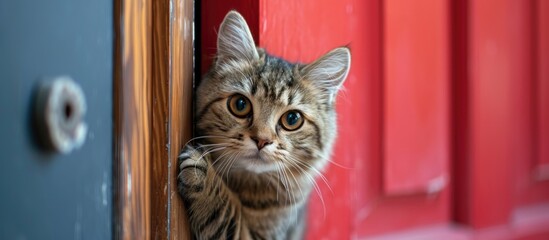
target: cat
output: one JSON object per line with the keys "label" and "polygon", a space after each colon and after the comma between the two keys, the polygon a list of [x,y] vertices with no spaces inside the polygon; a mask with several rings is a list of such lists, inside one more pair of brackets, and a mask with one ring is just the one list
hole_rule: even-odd
{"label": "cat", "polygon": [[302,239],[304,235],[308,197],[314,187],[314,177],[319,175],[329,160],[336,133],[335,98],[349,71],[351,57],[349,49],[345,47],[336,48],[310,64],[291,63],[268,54],[264,49],[256,47],[248,26],[243,17],[235,11],[230,11],[223,20],[218,33],[216,58],[197,89],[196,96],[195,122],[198,136],[187,144],[179,157],[178,189],[187,209],[193,239]]}

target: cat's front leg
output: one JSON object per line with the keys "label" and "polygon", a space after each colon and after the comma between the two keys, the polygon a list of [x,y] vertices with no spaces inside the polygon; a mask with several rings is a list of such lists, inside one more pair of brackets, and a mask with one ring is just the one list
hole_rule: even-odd
{"label": "cat's front leg", "polygon": [[193,195],[201,193],[203,191],[206,180],[209,165],[208,161],[210,157],[209,154],[205,154],[201,151],[194,147],[190,145],[186,145],[182,151],[178,158],[179,167],[178,184],[178,188],[181,195],[186,200]]}
{"label": "cat's front leg", "polygon": [[198,148],[187,145],[179,157],[179,164],[178,187],[180,195],[183,197],[187,210],[191,226],[191,230],[195,239],[240,239],[240,229],[241,221],[240,204],[233,194],[220,179],[211,165],[210,159],[210,155],[205,153]]}

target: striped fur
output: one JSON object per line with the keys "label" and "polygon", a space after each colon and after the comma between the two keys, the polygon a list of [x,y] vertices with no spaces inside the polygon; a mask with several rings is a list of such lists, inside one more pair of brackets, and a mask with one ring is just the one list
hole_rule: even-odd
{"label": "striped fur", "polygon": [[[199,136],[187,145],[180,156],[178,183],[180,193],[187,207],[194,239],[302,239],[305,229],[307,198],[316,186],[314,180],[324,168],[328,161],[336,134],[335,96],[346,77],[350,66],[350,51],[346,48],[336,48],[309,65],[291,63],[268,54],[262,49],[255,47],[249,30],[242,16],[234,11],[228,13],[219,30],[218,51],[215,62],[198,87],[195,120]],[[249,99],[252,109],[251,114],[243,119],[235,116],[228,110],[228,100],[235,94],[240,94]],[[289,110],[299,110],[304,120],[303,126],[294,131],[286,130],[280,126],[281,116]],[[262,148],[252,139],[264,139],[271,143]]]}

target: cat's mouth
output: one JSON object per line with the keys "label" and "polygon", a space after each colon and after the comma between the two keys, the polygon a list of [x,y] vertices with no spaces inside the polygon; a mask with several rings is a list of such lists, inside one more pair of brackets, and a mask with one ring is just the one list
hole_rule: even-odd
{"label": "cat's mouth", "polygon": [[262,151],[251,151],[247,154],[243,155],[242,159],[247,161],[251,161],[259,163],[267,163],[271,161],[270,157],[264,152]]}
{"label": "cat's mouth", "polygon": [[240,159],[239,165],[243,167],[247,170],[252,172],[259,173],[267,172],[276,170],[277,166],[274,161],[267,152],[263,151],[259,151],[251,151]]}

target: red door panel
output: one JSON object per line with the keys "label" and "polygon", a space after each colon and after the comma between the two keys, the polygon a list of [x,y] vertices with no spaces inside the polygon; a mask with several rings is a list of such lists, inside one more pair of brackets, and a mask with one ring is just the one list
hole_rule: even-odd
{"label": "red door panel", "polygon": [[535,129],[539,112],[537,108],[536,86],[538,81],[536,77],[536,37],[538,33],[535,1],[508,1],[485,0],[481,1],[468,1],[466,9],[466,21],[468,28],[466,43],[465,69],[466,75],[457,86],[466,87],[467,91],[461,91],[457,99],[466,99],[460,107],[467,110],[464,118],[457,114],[454,120],[461,126],[465,126],[462,132],[456,132],[461,145],[467,146],[460,150],[465,153],[454,159],[456,168],[455,174],[460,191],[456,191],[454,204],[456,209],[455,218],[458,222],[472,227],[480,238],[499,239],[543,239],[542,235],[546,236],[549,223],[549,213],[547,206],[531,204],[549,204],[547,194],[549,186],[534,179],[534,170],[538,160],[536,156],[539,131]]}
{"label": "red door panel", "polygon": [[537,28],[536,49],[537,54],[535,59],[537,60],[537,82],[537,108],[538,116],[537,123],[538,131],[537,138],[539,142],[537,146],[538,152],[537,160],[538,176],[538,180],[549,180],[549,1],[538,0],[537,3],[536,23]]}
{"label": "red door panel", "polygon": [[527,81],[515,81],[516,92],[523,95],[517,96],[516,102],[521,104],[516,107],[519,118],[515,125],[516,133],[521,138],[515,138],[515,143],[518,151],[515,157],[515,163],[519,170],[517,177],[517,206],[525,206],[549,201],[549,89],[549,16],[549,4],[545,1],[533,1],[524,5],[526,9],[522,11],[520,28],[523,32],[517,39],[516,53],[524,55],[521,61],[516,63],[516,68],[523,70],[515,78],[520,79],[527,79]]}
{"label": "red door panel", "polygon": [[504,196],[510,196],[511,174],[512,136],[513,116],[507,107],[514,103],[511,95],[513,79],[515,74],[513,66],[515,59],[512,50],[511,34],[508,30],[513,18],[509,15],[513,8],[511,1],[486,0],[482,1],[470,1],[470,19],[469,58],[468,67],[470,71],[469,77],[470,95],[470,118],[466,120],[470,122],[470,138],[468,139],[469,151],[468,159],[470,167],[467,173],[470,177],[472,182],[469,186],[471,200],[468,207],[469,217],[467,223],[476,228],[505,223],[510,216],[511,204],[511,199]]}
{"label": "red door panel", "polygon": [[391,0],[384,2],[384,63],[383,96],[384,164],[384,189],[387,195],[411,194],[442,191],[448,184],[449,140],[448,115],[449,99],[449,80],[448,15],[448,1],[435,0],[407,1]]}
{"label": "red door panel", "polygon": [[[374,174],[380,178],[357,185],[358,189],[380,189],[367,195],[358,205],[356,220],[358,225],[357,232],[360,236],[367,236],[383,233],[388,233],[407,228],[445,222],[449,220],[449,168],[449,135],[448,120],[449,96],[448,92],[449,76],[448,68],[449,60],[448,33],[447,28],[449,19],[447,1],[401,1],[393,0],[384,2],[380,6],[382,23],[380,31],[383,41],[381,45],[383,52],[376,59],[382,59],[382,78],[370,80],[380,82],[382,94],[380,104],[383,111],[370,113],[367,118],[380,118],[379,127],[383,131],[377,136],[381,142],[381,155],[365,155],[362,159],[365,171],[374,168],[379,162],[381,173]],[[375,152],[379,146],[373,145],[366,145],[367,152]],[[356,175],[372,173],[356,171]],[[373,48],[377,46],[367,46]]]}

